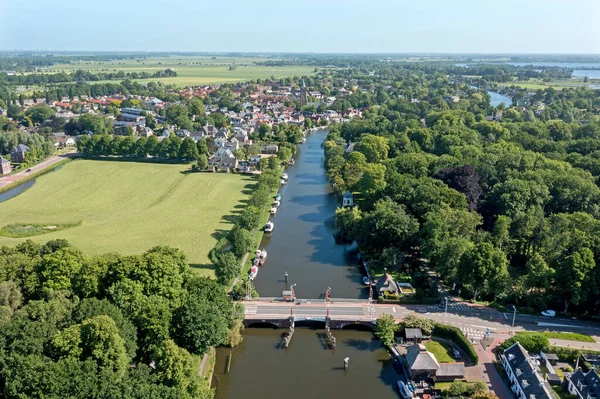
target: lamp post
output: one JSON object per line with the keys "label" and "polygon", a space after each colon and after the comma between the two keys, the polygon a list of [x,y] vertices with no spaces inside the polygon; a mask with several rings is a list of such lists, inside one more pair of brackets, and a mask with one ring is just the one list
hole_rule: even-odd
{"label": "lamp post", "polygon": [[448,300],[447,296],[446,298],[445,296],[445,311],[444,320],[444,324],[446,324],[447,316]]}
{"label": "lamp post", "polygon": [[514,330],[514,326],[516,314],[516,308],[517,307],[513,306],[513,312],[512,327]]}

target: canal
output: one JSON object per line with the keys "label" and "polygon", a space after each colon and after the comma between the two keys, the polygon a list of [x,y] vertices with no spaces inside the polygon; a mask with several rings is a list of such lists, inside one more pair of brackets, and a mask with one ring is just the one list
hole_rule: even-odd
{"label": "canal", "polygon": [[[288,184],[279,189],[282,199],[278,214],[272,220],[275,225],[274,232],[269,236],[265,235],[260,247],[267,250],[268,256],[265,265],[261,268],[255,281],[255,287],[261,297],[281,297],[282,291],[292,284],[296,284],[295,291],[298,298],[322,298],[327,288],[331,287],[331,296],[338,298],[368,298],[369,291],[362,284],[363,272],[359,265],[355,254],[347,246],[337,245],[334,239],[333,217],[339,202],[333,193],[325,172],[323,150],[321,146],[327,135],[327,130],[319,130],[308,135],[305,143],[301,145],[295,157],[296,163],[285,170],[289,177]],[[284,277],[286,272],[289,276],[287,285]]]}
{"label": "canal", "polygon": [[[337,341],[336,350],[327,349],[323,337],[323,330],[304,327],[297,327],[289,349],[281,349],[282,336],[287,330],[266,328],[250,328],[245,331],[243,343],[234,348],[218,348],[213,385],[217,387],[216,399],[255,398],[268,399],[345,398],[389,398],[400,397],[394,391],[394,385],[401,377],[394,371],[392,358],[373,335],[369,331],[337,330],[333,331]],[[229,373],[224,372],[231,350],[232,359]],[[343,363],[345,357],[350,357],[348,370],[344,370]]]}

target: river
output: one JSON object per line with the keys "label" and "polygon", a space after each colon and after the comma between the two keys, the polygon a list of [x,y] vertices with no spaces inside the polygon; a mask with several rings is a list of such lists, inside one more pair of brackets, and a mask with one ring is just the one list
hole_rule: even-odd
{"label": "river", "polygon": [[[260,247],[267,250],[268,255],[265,265],[261,268],[255,281],[255,287],[261,297],[282,297],[282,291],[292,284],[297,284],[295,291],[298,298],[322,298],[328,287],[331,287],[331,296],[338,298],[368,298],[368,290],[362,284],[362,271],[355,256],[347,246],[335,244],[332,220],[339,201],[333,193],[325,172],[322,144],[327,136],[327,130],[319,130],[308,135],[305,143],[301,145],[295,157],[296,163],[285,170],[289,177],[288,184],[279,189],[282,199],[278,214],[272,220],[276,226],[271,236],[265,235]],[[290,275],[286,285],[284,277],[286,272]]]}
{"label": "river", "polygon": [[[394,371],[392,358],[370,331],[333,330],[338,345],[335,350],[328,349],[323,337],[324,330],[297,325],[290,347],[286,350],[282,346],[283,335],[288,330],[267,328],[248,328],[244,334],[244,342],[233,349],[218,348],[213,382],[217,387],[217,399],[245,398],[281,399],[379,397],[394,397],[394,385],[400,377]],[[355,256],[347,246],[336,244],[333,235],[334,231],[331,221],[339,202],[333,193],[325,172],[322,144],[328,132],[321,130],[308,135],[306,143],[299,147],[295,165],[286,169],[290,182],[281,188],[282,202],[277,216],[272,219],[275,225],[273,235],[264,238],[261,244],[268,252],[268,256],[255,281],[255,287],[262,297],[281,296],[283,290],[291,284],[297,284],[295,291],[298,298],[321,298],[328,287],[332,288],[332,297],[355,298],[368,298],[368,291],[362,284],[362,271]],[[348,371],[342,368],[345,356],[350,358]],[[225,372],[230,352],[232,357],[229,373]],[[283,279],[286,271],[289,275],[288,283]]]}
{"label": "river", "polygon": [[[213,384],[217,386],[216,399],[256,398],[265,399],[348,398],[389,398],[400,397],[394,391],[394,384],[401,378],[394,371],[391,357],[370,331],[333,330],[338,345],[335,350],[327,349],[322,336],[323,330],[301,327],[297,327],[288,349],[281,349],[282,335],[288,330],[265,328],[250,328],[245,331],[243,343],[232,349],[232,358],[230,372],[226,375],[225,370],[230,349],[221,347],[217,349],[217,359]],[[343,360],[346,356],[350,358],[348,370],[343,370]]]}

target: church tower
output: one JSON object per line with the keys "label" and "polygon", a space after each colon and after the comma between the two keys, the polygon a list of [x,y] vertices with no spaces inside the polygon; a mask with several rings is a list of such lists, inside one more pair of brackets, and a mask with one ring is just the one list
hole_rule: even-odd
{"label": "church tower", "polygon": [[306,87],[304,79],[302,81],[302,85],[300,93],[300,103],[301,107],[303,107],[307,105],[307,94]]}

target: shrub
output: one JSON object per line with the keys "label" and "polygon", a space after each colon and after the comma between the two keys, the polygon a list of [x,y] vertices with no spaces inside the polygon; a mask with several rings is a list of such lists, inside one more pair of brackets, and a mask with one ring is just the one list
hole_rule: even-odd
{"label": "shrub", "polygon": [[568,366],[566,366],[565,369],[566,372],[573,372],[574,370],[570,365]]}
{"label": "shrub", "polygon": [[438,337],[451,339],[454,343],[460,347],[469,357],[473,363],[478,364],[478,357],[473,346],[469,340],[465,337],[463,333],[459,328],[451,326],[444,325],[437,323],[433,331],[433,335]]}
{"label": "shrub", "polygon": [[538,353],[543,351],[547,351],[549,347],[549,340],[544,334],[540,333],[533,333],[531,334],[518,334],[505,341],[499,348],[500,352],[502,352],[511,346],[518,341],[528,352]]}

